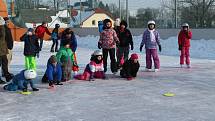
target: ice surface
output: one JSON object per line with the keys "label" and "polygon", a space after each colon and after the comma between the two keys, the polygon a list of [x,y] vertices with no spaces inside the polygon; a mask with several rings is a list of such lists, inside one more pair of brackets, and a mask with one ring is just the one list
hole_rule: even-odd
{"label": "ice surface", "polygon": [[[145,57],[143,52],[141,55],[140,60],[141,68],[137,78],[135,80],[129,81],[119,78],[119,75],[108,74],[110,80],[97,80],[94,82],[81,81],[73,80],[64,84],[63,86],[58,86],[55,91],[48,89],[48,84],[40,84],[40,79],[45,70],[47,60],[50,55],[51,42],[46,42],[43,50],[37,62],[38,67],[37,71],[39,75],[36,81],[40,91],[27,96],[25,95],[21,95],[15,92],[7,92],[0,89],[0,121],[214,121],[215,117],[215,106],[214,102],[215,98],[215,75],[215,61],[210,59],[214,59],[214,40],[192,40],[191,57],[200,58],[206,58],[204,59],[191,59],[191,64],[192,68],[179,68],[179,61],[176,37],[173,37],[162,41],[163,52],[162,52],[160,57],[161,63],[161,69],[158,73],[150,72],[144,72],[145,64]],[[89,36],[87,37],[78,37],[79,43],[79,47],[77,51],[78,60],[82,73],[85,66],[89,61],[90,55],[97,47],[97,43],[98,37]],[[10,69],[14,74],[17,73],[24,68],[23,43],[15,43],[14,54],[12,64]],[[135,50],[131,52],[138,52],[141,37],[134,37],[135,43]],[[163,94],[170,91],[176,95],[173,97],[164,97]]]}

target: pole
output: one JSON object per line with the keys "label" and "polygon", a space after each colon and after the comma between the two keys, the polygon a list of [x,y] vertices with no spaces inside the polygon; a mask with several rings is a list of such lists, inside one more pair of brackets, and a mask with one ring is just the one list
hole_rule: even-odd
{"label": "pole", "polygon": [[119,14],[120,20],[122,15],[121,10],[121,0],[119,0]]}
{"label": "pole", "polygon": [[126,20],[128,24],[128,28],[129,26],[129,17],[128,4],[128,0],[126,0]]}
{"label": "pole", "polygon": [[177,0],[175,0],[175,28],[177,28]]}
{"label": "pole", "polygon": [[82,16],[82,5],[81,0],[80,1],[80,26],[81,28]]}

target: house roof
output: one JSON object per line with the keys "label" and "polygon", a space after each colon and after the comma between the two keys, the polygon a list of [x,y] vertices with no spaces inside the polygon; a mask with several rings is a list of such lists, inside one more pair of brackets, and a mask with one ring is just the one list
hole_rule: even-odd
{"label": "house roof", "polygon": [[73,15],[72,21],[73,20],[71,24],[76,25],[80,25],[80,20],[81,18],[81,23],[85,22],[86,20],[92,16],[97,13],[98,15],[100,13],[108,15],[110,18],[114,19],[114,18],[111,14],[107,12],[102,9],[98,8],[97,8],[92,11],[82,11],[80,15],[80,11],[78,11],[78,15],[74,17]]}
{"label": "house roof", "polygon": [[41,23],[42,21],[51,22],[52,20],[50,16],[54,16],[55,14],[55,12],[53,11],[44,10],[30,9],[21,9],[20,11],[20,15],[22,19],[25,23]]}

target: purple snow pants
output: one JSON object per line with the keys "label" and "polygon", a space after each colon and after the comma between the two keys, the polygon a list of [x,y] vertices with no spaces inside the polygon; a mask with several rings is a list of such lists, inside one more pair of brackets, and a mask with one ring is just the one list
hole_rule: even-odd
{"label": "purple snow pants", "polygon": [[157,49],[146,49],[146,67],[147,69],[151,69],[152,67],[152,58],[153,58],[155,69],[160,69],[160,63],[157,51]]}

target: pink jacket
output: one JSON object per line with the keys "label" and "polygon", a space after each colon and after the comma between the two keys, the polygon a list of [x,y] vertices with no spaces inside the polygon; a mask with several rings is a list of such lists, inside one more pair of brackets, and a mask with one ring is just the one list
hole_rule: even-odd
{"label": "pink jacket", "polygon": [[120,42],[119,41],[119,40],[116,33],[114,29],[107,29],[103,30],[103,31],[100,35],[99,43],[100,43],[102,48],[105,49],[109,49],[116,48],[116,43]]}

